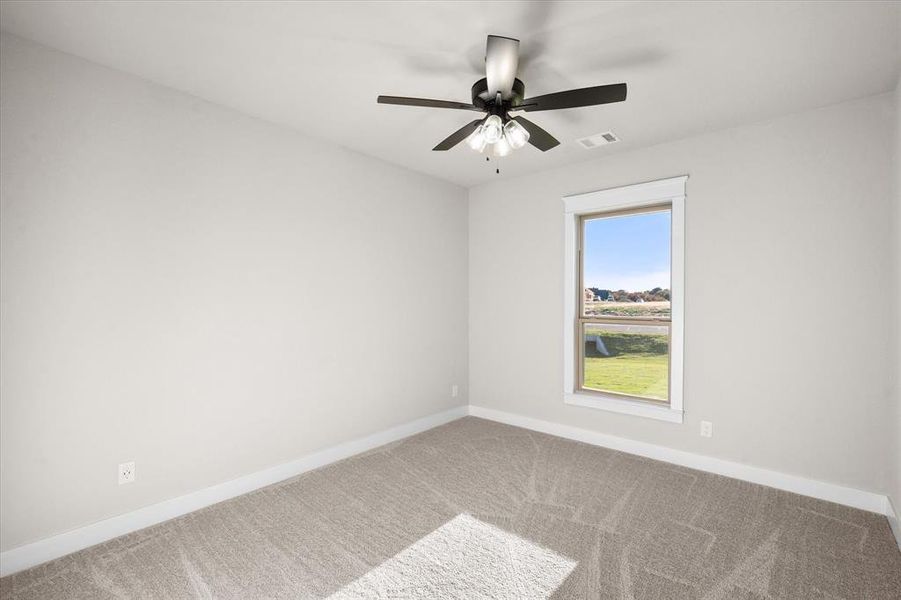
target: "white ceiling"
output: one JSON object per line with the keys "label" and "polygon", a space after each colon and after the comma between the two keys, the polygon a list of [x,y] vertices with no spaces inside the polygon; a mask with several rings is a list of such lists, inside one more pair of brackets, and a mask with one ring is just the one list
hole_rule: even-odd
{"label": "white ceiling", "polygon": [[[501,161],[502,178],[745,123],[893,89],[899,77],[901,2],[736,3],[489,2],[330,2],[326,3],[202,2],[5,2],[0,3],[1,29],[86,58],[404,166],[466,186],[496,179],[493,167],[463,145],[443,154],[429,149],[474,116],[471,112],[377,105],[378,93],[467,101],[471,84],[483,76],[485,36],[490,33],[521,38],[520,76],[529,95],[623,81],[629,84],[629,99],[621,104],[532,114],[528,117],[561,139],[562,145],[544,154],[529,146]],[[624,141],[608,147],[585,151],[574,139],[607,130],[614,130]]]}

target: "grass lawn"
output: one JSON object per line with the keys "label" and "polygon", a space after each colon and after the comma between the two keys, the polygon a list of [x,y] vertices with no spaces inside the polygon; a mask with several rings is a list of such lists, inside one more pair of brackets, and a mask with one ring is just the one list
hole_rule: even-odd
{"label": "grass lawn", "polygon": [[594,357],[586,356],[584,371],[584,386],[588,388],[658,399],[667,400],[668,378],[668,357],[664,355],[633,355],[602,357]]}
{"label": "grass lawn", "polygon": [[643,303],[627,302],[585,302],[585,312],[586,316],[603,316],[612,315],[634,317],[654,316],[657,317],[669,317],[671,313],[671,309],[670,302],[659,302],[647,302]]}
{"label": "grass lawn", "polygon": [[668,340],[666,335],[652,334],[626,333],[602,330],[602,326],[590,326],[585,334],[600,334],[611,356],[605,356],[597,352],[593,343],[586,343],[584,374],[584,386],[588,388],[663,400],[667,400],[668,388]]}

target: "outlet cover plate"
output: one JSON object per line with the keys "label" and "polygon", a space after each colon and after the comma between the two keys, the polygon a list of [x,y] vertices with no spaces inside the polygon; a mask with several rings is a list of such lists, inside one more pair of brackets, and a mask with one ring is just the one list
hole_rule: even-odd
{"label": "outlet cover plate", "polygon": [[118,468],[118,481],[119,485],[134,482],[136,474],[135,471],[135,462],[129,462],[120,464]]}

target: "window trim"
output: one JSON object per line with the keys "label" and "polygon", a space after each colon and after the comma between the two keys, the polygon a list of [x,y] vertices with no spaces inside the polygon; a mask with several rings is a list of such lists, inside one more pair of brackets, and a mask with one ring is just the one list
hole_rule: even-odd
{"label": "window trim", "polygon": [[[684,325],[684,212],[686,175],[666,179],[564,197],[564,314],[563,356],[564,360],[564,403],[678,423],[683,423],[683,347]],[[671,205],[671,289],[669,405],[611,393],[597,392],[590,393],[579,390],[576,342],[576,325],[581,307],[581,263],[578,245],[581,234],[579,230],[583,216],[602,212],[627,211],[662,205]]]}

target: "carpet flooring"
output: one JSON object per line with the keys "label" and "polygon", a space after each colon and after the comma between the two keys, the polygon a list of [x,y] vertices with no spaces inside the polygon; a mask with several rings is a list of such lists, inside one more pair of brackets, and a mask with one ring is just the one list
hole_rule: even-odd
{"label": "carpet flooring", "polygon": [[281,483],[111,541],[0,580],[0,599],[241,598],[563,598],[752,600],[775,599],[901,599],[901,556],[885,517],[765,487],[470,417],[465,418]]}

